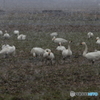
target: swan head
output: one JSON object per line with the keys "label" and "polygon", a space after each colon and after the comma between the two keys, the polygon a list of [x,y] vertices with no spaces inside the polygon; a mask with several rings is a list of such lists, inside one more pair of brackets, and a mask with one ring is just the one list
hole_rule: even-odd
{"label": "swan head", "polygon": [[47,55],[50,55],[51,51],[47,53],[49,54]]}
{"label": "swan head", "polygon": [[72,43],[72,41],[68,41],[68,43]]}
{"label": "swan head", "polygon": [[99,40],[100,38],[98,37],[96,37],[96,40]]}
{"label": "swan head", "polygon": [[81,45],[85,45],[87,43],[83,42],[81,43],[79,44]]}
{"label": "swan head", "polygon": [[45,49],[45,52],[51,52],[51,50],[49,49]]}
{"label": "swan head", "polygon": [[58,46],[61,46],[62,45],[60,41],[58,44]]}

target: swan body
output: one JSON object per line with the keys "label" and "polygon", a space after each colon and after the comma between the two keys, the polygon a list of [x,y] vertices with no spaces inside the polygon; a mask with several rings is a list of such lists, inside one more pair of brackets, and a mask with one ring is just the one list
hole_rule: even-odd
{"label": "swan body", "polygon": [[51,49],[45,49],[44,52],[51,52]]}
{"label": "swan body", "polygon": [[19,34],[19,30],[14,30],[14,34],[18,35]]}
{"label": "swan body", "polygon": [[43,56],[43,57],[46,61],[48,57],[48,51],[44,51]]}
{"label": "swan body", "polygon": [[14,56],[16,48],[17,47],[8,45],[3,45],[2,47],[2,51],[1,49],[0,54],[8,55],[9,54],[13,54]]}
{"label": "swan body", "polygon": [[62,50],[66,49],[64,45],[63,47],[60,42],[59,45],[56,49],[56,50],[60,51],[64,51]]}
{"label": "swan body", "polygon": [[3,33],[0,29],[0,35],[4,34]]}
{"label": "swan body", "polygon": [[2,49],[9,47],[11,45],[5,44],[7,45],[2,45]]}
{"label": "swan body", "polygon": [[52,65],[53,63],[53,61],[55,57],[53,53],[50,51],[52,50],[48,51],[50,49],[46,50],[45,49],[43,56],[43,57],[45,60],[46,63],[48,59],[51,63]]}
{"label": "swan body", "polygon": [[7,31],[4,32],[6,33],[2,36],[6,39],[10,38],[10,36],[7,32]]}
{"label": "swan body", "polygon": [[55,37],[59,34],[56,32],[54,32],[49,35],[52,37],[54,37],[55,35]]}
{"label": "swan body", "polygon": [[90,38],[94,36],[95,35],[91,32],[88,32],[87,34],[88,38]]}
{"label": "swan body", "polygon": [[19,34],[19,30],[14,30],[14,34],[18,35],[17,36],[17,39],[20,40],[25,40],[26,39],[26,35],[22,34]]}
{"label": "swan body", "polygon": [[63,43],[68,42],[66,39],[60,38],[56,38],[55,35],[52,39],[52,41],[56,42],[54,43],[59,43],[59,42]]}
{"label": "swan body", "polygon": [[47,58],[51,60],[52,61],[55,57],[53,53],[52,52],[48,52],[48,54]]}
{"label": "swan body", "polygon": [[96,60],[100,59],[100,51],[89,52],[88,54],[88,48],[85,42],[80,43],[85,46],[85,49],[83,53],[83,56],[88,59],[94,62]]}
{"label": "swan body", "polygon": [[97,39],[96,44],[100,44],[100,38],[98,37],[96,37],[96,41]]}
{"label": "swan body", "polygon": [[45,50],[39,47],[33,47],[31,50],[31,55],[32,53],[34,57],[43,55],[44,51]]}
{"label": "swan body", "polygon": [[69,49],[64,49],[62,52],[63,59],[67,57],[69,57],[73,54],[72,53],[70,46],[70,43],[73,41],[69,41],[68,48]]}
{"label": "swan body", "polygon": [[16,46],[9,46],[7,52],[7,54],[15,53],[16,48],[14,47]]}
{"label": "swan body", "polygon": [[51,51],[50,49],[45,49],[43,55],[44,58],[48,57],[48,52],[52,52]]}
{"label": "swan body", "polygon": [[17,39],[20,40],[25,40],[26,39],[26,35],[22,34],[18,35]]}
{"label": "swan body", "polygon": [[51,52],[44,52],[43,57],[45,59],[47,60],[45,61],[50,60],[51,62],[52,63],[55,57],[53,53]]}

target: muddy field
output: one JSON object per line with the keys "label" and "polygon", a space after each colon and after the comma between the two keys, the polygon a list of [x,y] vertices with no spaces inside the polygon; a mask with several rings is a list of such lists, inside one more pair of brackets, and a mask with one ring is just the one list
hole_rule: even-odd
{"label": "muddy field", "polygon": [[[97,61],[93,64],[86,59],[82,55],[84,48],[84,46],[78,45],[83,41],[87,42],[88,47],[88,51],[94,51],[95,49],[100,50],[100,46],[95,43],[96,41],[96,37],[100,35],[100,25],[90,24],[92,25],[84,24],[86,25],[80,24],[77,25],[73,24],[68,25],[64,24],[57,24],[58,22],[57,21],[53,22],[52,20],[53,19],[45,20],[53,24],[48,25],[40,24],[37,25],[33,23],[37,23],[42,20],[40,19],[34,19],[30,21],[27,20],[27,16],[23,17],[23,20],[15,19],[14,20],[15,17],[10,15],[8,16],[4,16],[4,14],[1,18],[0,23],[0,29],[4,32],[6,29],[11,36],[12,37],[8,39],[4,39],[2,35],[0,37],[0,49],[3,44],[15,45],[16,47],[16,53],[14,57],[10,56],[6,58],[3,57],[3,55],[0,55],[0,100],[81,100],[99,100],[100,96],[96,97],[91,97],[85,96],[81,97],[75,96],[77,97],[70,97],[70,91],[81,92],[96,92],[100,93],[100,61]],[[73,54],[71,58],[70,59],[66,59],[65,63],[62,63],[62,55],[55,49],[58,45],[52,42],[52,38],[50,37],[50,33],[57,31],[59,35],[57,36],[60,37],[64,38],[68,40],[72,40],[71,48],[73,52]],[[55,63],[52,65],[43,64],[41,61],[41,58],[34,58],[30,52],[33,47],[41,47],[45,49],[50,48],[55,55]],[[16,39],[18,37],[14,35],[13,32],[16,28],[17,29],[21,32],[19,33],[22,34],[28,35],[27,36],[26,40],[21,41]],[[90,39],[87,38],[87,33],[90,31],[94,33],[94,37]],[[68,44],[64,43],[64,46],[66,46],[66,49]],[[59,23],[63,23],[60,19]],[[73,22],[77,24],[77,20]],[[34,24],[30,24],[30,22],[32,23]],[[59,18],[63,18],[63,15],[62,17]]]}

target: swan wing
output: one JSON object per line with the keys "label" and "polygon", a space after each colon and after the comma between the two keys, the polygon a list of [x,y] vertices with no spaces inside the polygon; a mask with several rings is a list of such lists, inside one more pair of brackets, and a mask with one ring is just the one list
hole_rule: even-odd
{"label": "swan wing", "polygon": [[63,47],[65,46],[58,46],[56,49],[56,50],[61,51],[67,48]]}
{"label": "swan wing", "polygon": [[84,56],[88,59],[95,59],[95,60],[100,58],[100,51],[95,52],[88,53]]}
{"label": "swan wing", "polygon": [[96,44],[100,44],[100,40],[98,40],[97,39]]}
{"label": "swan wing", "polygon": [[69,42],[65,39],[61,38],[56,38],[56,41],[63,42]]}

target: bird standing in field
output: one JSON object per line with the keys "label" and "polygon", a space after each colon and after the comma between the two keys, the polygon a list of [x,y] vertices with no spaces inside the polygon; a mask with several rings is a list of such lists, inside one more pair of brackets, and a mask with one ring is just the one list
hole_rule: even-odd
{"label": "bird standing in field", "polygon": [[37,47],[33,47],[31,50],[31,55],[32,53],[34,57],[41,56],[43,56],[44,50],[43,48]]}
{"label": "bird standing in field", "polygon": [[70,43],[73,41],[69,41],[68,44],[68,49],[64,49],[62,52],[62,53],[63,58],[64,62],[67,57],[71,57],[72,55],[72,51],[70,47]]}
{"label": "bird standing in field", "polygon": [[44,49],[39,47],[33,47],[31,50],[31,55],[32,53],[34,58],[32,59],[36,60],[34,62],[35,66],[37,64],[39,64],[39,62],[42,62],[43,55],[44,53]]}
{"label": "bird standing in field", "polygon": [[18,35],[17,39],[20,40],[25,40],[26,39],[26,35],[22,34]]}
{"label": "bird standing in field", "polygon": [[2,51],[1,49],[0,54],[1,54],[5,55],[3,56],[6,57],[11,54],[14,56],[16,51],[16,47],[14,46],[15,45],[11,46],[7,44],[8,45],[2,45]]}
{"label": "bird standing in field", "polygon": [[100,59],[100,51],[88,52],[88,48],[86,43],[84,42],[80,43],[85,46],[85,50],[83,52],[83,56],[89,60],[93,62],[91,63],[94,63],[94,61]]}
{"label": "bird standing in field", "polygon": [[54,37],[55,35],[55,37],[59,34],[56,32],[54,32],[49,35],[52,37]]}
{"label": "bird standing in field", "polygon": [[61,42],[59,42],[57,47],[56,50],[58,51],[62,51],[67,48],[64,47],[66,46],[62,46]]}
{"label": "bird standing in field", "polygon": [[96,37],[96,41],[97,39],[96,44],[100,44],[100,38],[98,37]]}
{"label": "bird standing in field", "polygon": [[55,57],[53,53],[52,54],[51,50],[45,50],[44,54],[43,55],[44,60],[45,58],[45,62],[46,64],[48,60],[51,65],[52,65]]}
{"label": "bird standing in field", "polygon": [[17,35],[19,34],[19,30],[14,30],[14,34]]}
{"label": "bird standing in field", "polygon": [[69,42],[65,39],[61,38],[56,38],[55,35],[52,39],[53,42],[57,43],[61,42],[59,43],[64,43]]}
{"label": "bird standing in field", "polygon": [[93,37],[95,35],[91,32],[89,32],[87,33],[88,39]]}
{"label": "bird standing in field", "polygon": [[19,30],[14,30],[14,34],[18,35],[17,36],[17,39],[20,40],[25,40],[26,39],[26,35],[22,34],[19,34]]}
{"label": "bird standing in field", "polygon": [[44,59],[45,58],[48,56],[48,52],[52,52],[51,51],[50,49],[45,49],[43,55]]}
{"label": "bird standing in field", "polygon": [[9,39],[10,37],[10,36],[7,32],[6,30],[5,33],[3,36],[5,39]]}

